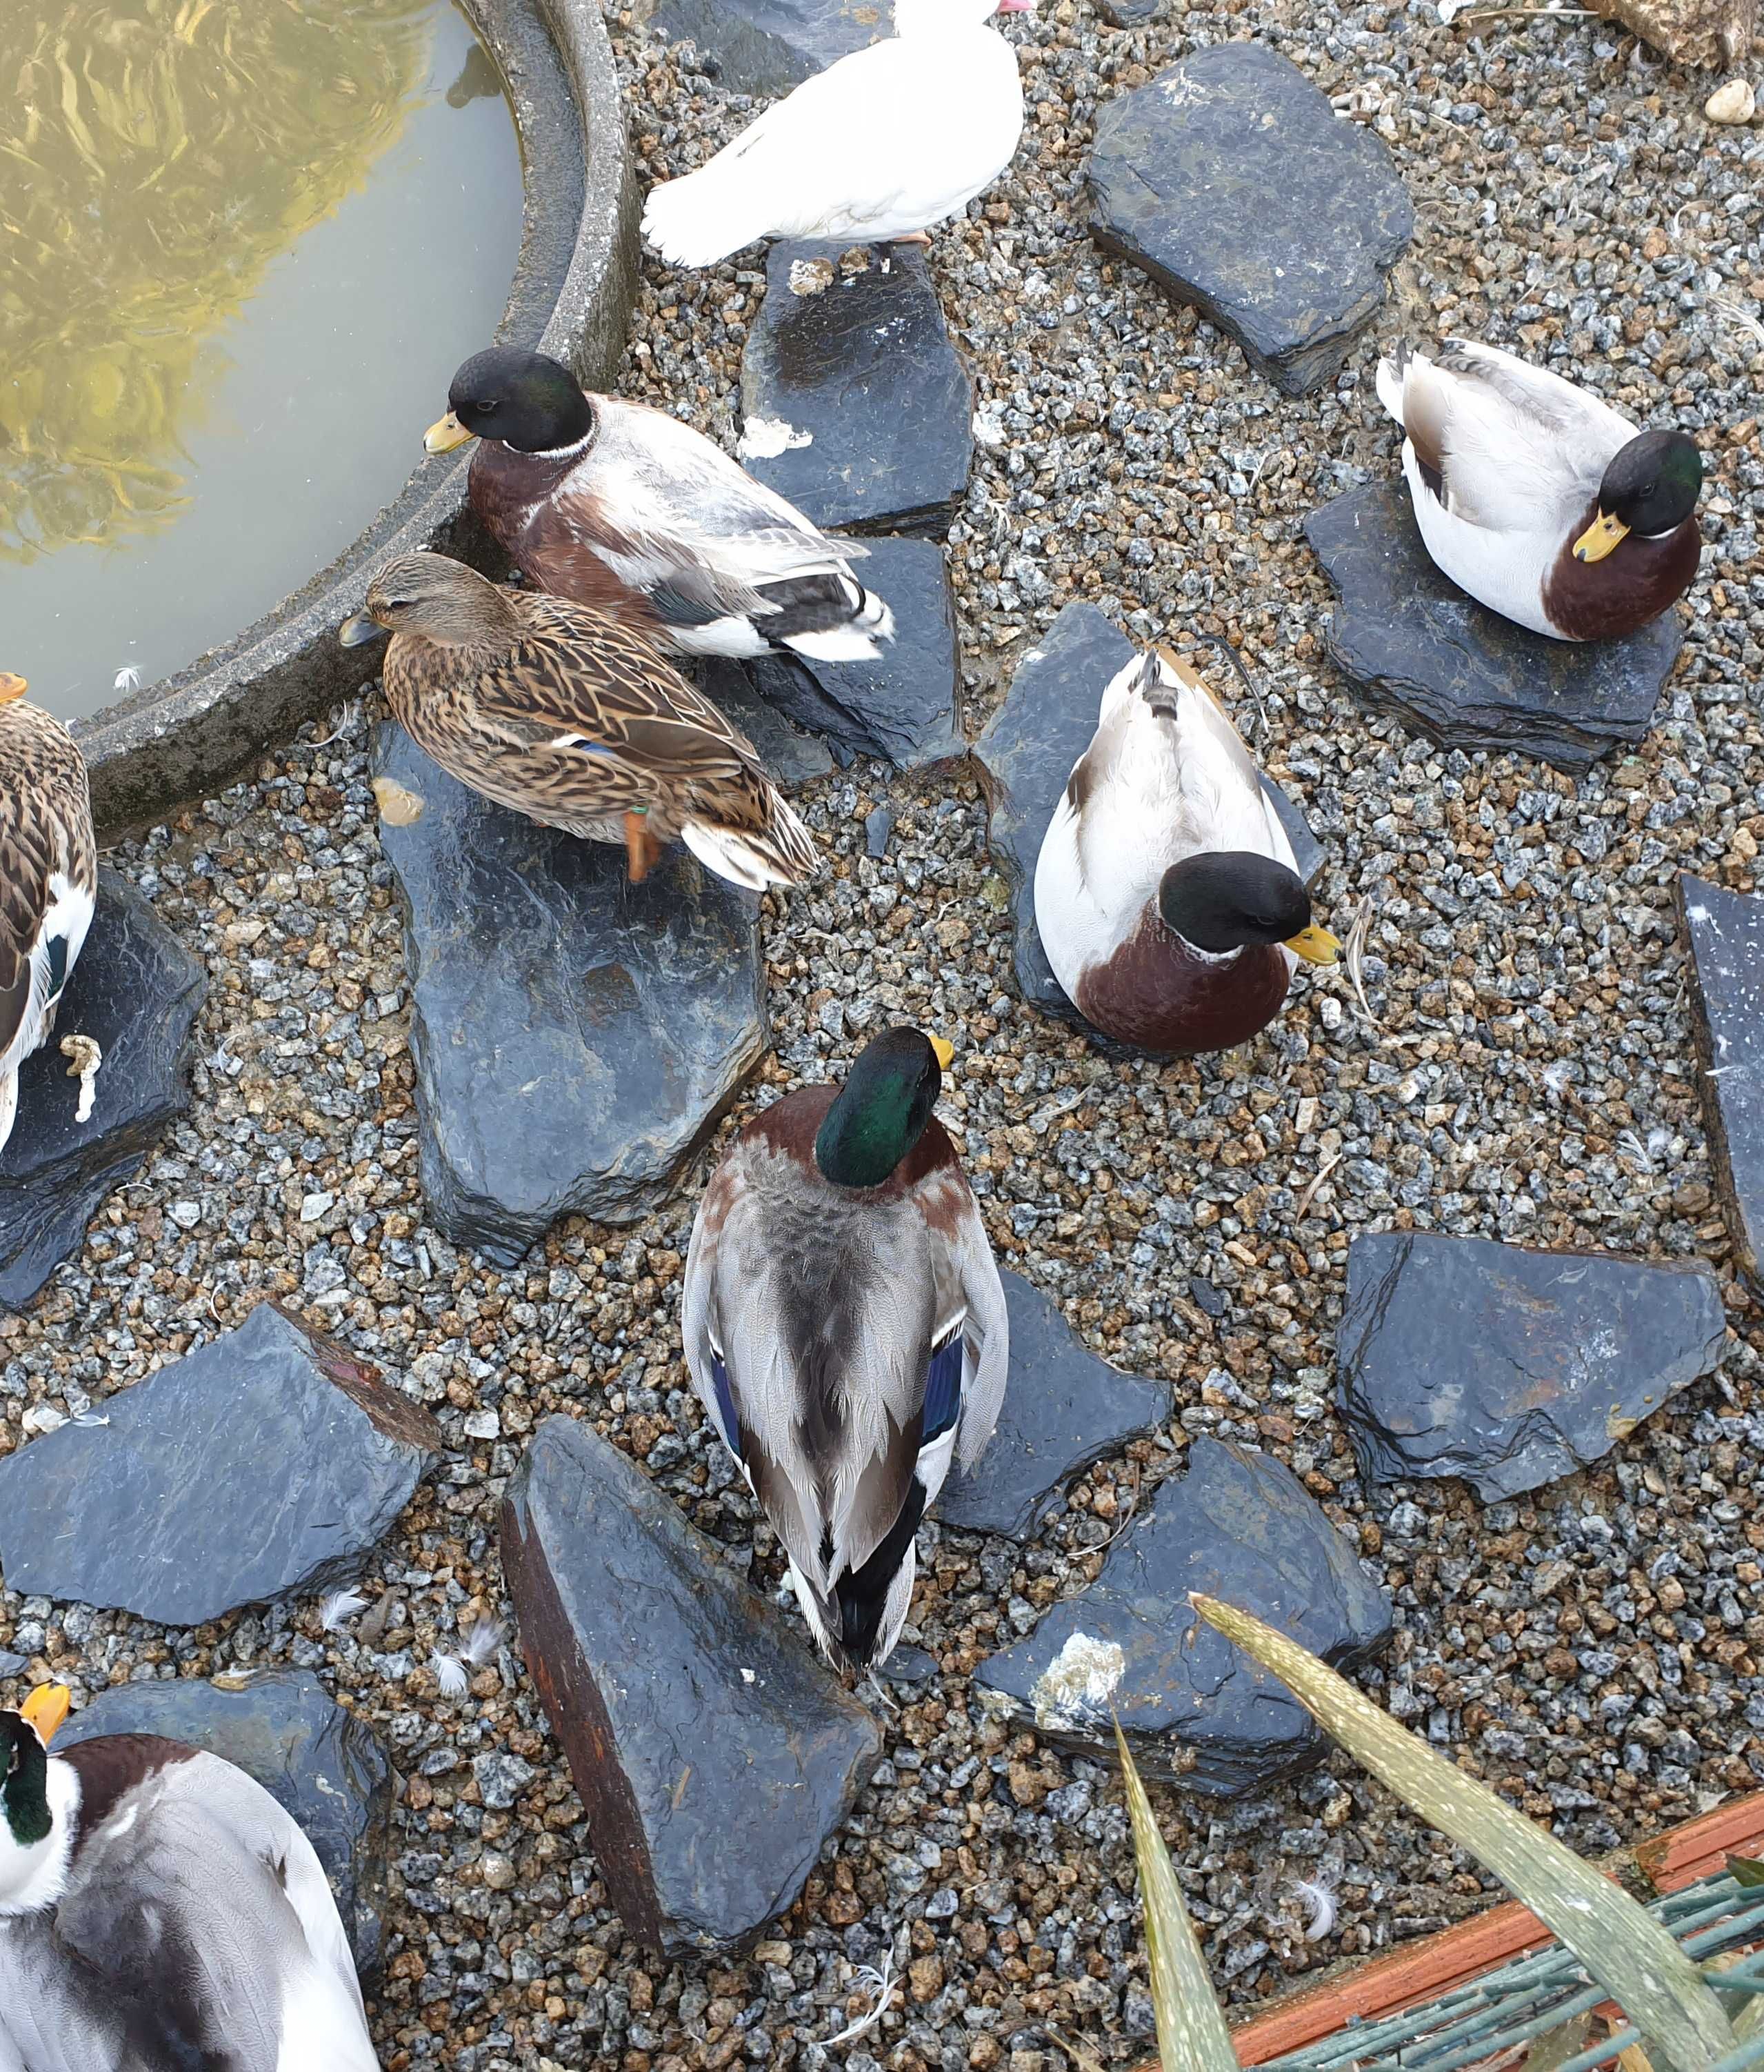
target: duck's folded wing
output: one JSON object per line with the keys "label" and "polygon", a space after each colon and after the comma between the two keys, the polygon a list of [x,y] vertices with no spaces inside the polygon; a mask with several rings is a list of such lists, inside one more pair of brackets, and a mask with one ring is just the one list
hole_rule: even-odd
{"label": "duck's folded wing", "polygon": [[95,860],[84,791],[86,776],[70,742],[64,753],[25,769],[6,771],[0,783],[0,1061],[22,1041],[33,1041],[44,1005],[58,996],[80,950],[92,915]]}
{"label": "duck's folded wing", "polygon": [[543,610],[548,630],[544,635],[521,642],[506,665],[483,672],[474,685],[475,704],[484,721],[536,752],[552,748],[638,765],[670,777],[709,779],[759,770],[752,743],[639,635],[600,617],[585,631],[558,601],[529,599],[529,609]]}
{"label": "duck's folded wing", "polygon": [[1470,341],[1453,341],[1436,360],[1413,357],[1404,371],[1401,417],[1430,488],[1451,516],[1486,529],[1519,534],[1553,533],[1581,512],[1596,493],[1607,460],[1634,433],[1628,422],[1568,381],[1510,356]]}

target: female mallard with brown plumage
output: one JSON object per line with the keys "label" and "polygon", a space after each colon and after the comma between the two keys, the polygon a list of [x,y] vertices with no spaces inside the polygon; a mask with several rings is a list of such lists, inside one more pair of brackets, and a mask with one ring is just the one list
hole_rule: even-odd
{"label": "female mallard with brown plumage", "polygon": [[1050,965],[1081,1013],[1103,1033],[1154,1053],[1191,1054],[1225,1050],[1251,1038],[1279,1013],[1298,958],[1323,965],[1335,962],[1340,947],[1330,932],[1312,923],[1311,897],[1296,871],[1293,851],[1247,748],[1198,675],[1154,653],[1133,659],[1105,689],[1095,737],[1074,768],[1039,853],[1035,886],[1035,917]]}
{"label": "female mallard with brown plumage", "polygon": [[392,634],[382,675],[392,713],[425,753],[463,784],[544,824],[626,849],[630,880],[640,882],[669,842],[680,838],[709,870],[749,890],[802,882],[819,867],[809,831],[767,777],[751,744],[646,640],[603,614],[552,596],[503,590],[461,563],[426,552],[399,558],[373,580],[364,610],[342,628],[343,645],[362,645],[383,628]]}
{"label": "female mallard with brown plumage", "polygon": [[64,988],[84,943],[95,904],[96,860],[87,769],[80,750],[64,727],[47,712],[24,701],[26,681],[16,675],[0,674],[0,1146],[6,1145],[14,1123],[19,1067],[51,1034]]}
{"label": "female mallard with brown plumage", "polygon": [[425,435],[427,450],[437,454],[477,438],[469,478],[472,508],[488,532],[535,587],[595,606],[683,654],[752,657],[784,650],[823,663],[875,659],[895,627],[889,607],[859,581],[852,566],[870,551],[859,541],[831,537],[693,428],[663,412],[617,397],[586,395],[569,368],[543,354],[497,347],[469,359],[453,376],[446,415]]}
{"label": "female mallard with brown plumage", "polygon": [[912,1028],[895,1028],[871,1042],[839,1087],[823,1084],[793,1092],[749,1122],[709,1183],[696,1216],[685,1273],[682,1320],[686,1356],[699,1396],[785,1546],[796,1596],[818,1644],[837,1665],[860,1667],[886,1659],[905,1623],[916,1572],[915,1532],[955,1458],[969,1470],[991,1438],[1004,1396],[1009,1329],[1002,1286],[978,1210],[949,1137],[932,1115],[950,1050]]}
{"label": "female mallard with brown plumage", "polygon": [[1677,430],[1644,430],[1564,378],[1483,344],[1454,339],[1433,360],[1403,346],[1379,364],[1379,398],[1405,432],[1403,459],[1419,531],[1436,565],[1474,598],[1513,622],[1550,638],[1574,641],[1612,639],[1631,633],[1665,612],[1696,578],[1701,543],[1695,515],[1703,471],[1695,443]]}

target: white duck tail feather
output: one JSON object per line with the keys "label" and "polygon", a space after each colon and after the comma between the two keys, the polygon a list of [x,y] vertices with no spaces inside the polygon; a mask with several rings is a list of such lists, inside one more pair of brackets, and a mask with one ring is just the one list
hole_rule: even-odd
{"label": "white duck tail feather", "polygon": [[772,825],[765,830],[744,829],[698,819],[687,820],[681,828],[681,840],[707,868],[736,885],[759,893],[773,886],[788,886],[800,884],[815,874],[820,861],[811,837],[796,812],[781,797],[774,795]]}
{"label": "white duck tail feather", "polygon": [[649,195],[642,219],[643,234],[668,264],[690,268],[708,267],[765,236],[769,232],[776,204],[761,185],[737,175],[718,158],[694,173],[654,187]]}

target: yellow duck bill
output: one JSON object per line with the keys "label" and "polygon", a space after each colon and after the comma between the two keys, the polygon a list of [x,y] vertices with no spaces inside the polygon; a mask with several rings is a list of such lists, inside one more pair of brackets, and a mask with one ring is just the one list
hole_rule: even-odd
{"label": "yellow duck bill", "polygon": [[1596,563],[1608,557],[1628,536],[1631,528],[1617,517],[1601,512],[1593,524],[1575,541],[1573,551],[1576,559],[1584,563]]}
{"label": "yellow duck bill", "polygon": [[369,644],[385,635],[386,629],[367,611],[363,610],[354,615],[344,623],[338,632],[338,644],[346,648],[355,648]]}
{"label": "yellow duck bill", "polygon": [[453,412],[450,411],[428,429],[424,436],[425,450],[431,456],[441,455],[453,450],[473,439],[476,435],[463,425]]}
{"label": "yellow duck bill", "polygon": [[954,1046],[948,1041],[937,1035],[932,1035],[928,1038],[941,1070],[946,1073],[950,1071],[954,1054]]}
{"label": "yellow duck bill", "polygon": [[0,705],[16,701],[24,697],[28,688],[27,679],[16,673],[0,672]]}
{"label": "yellow duck bill", "polygon": [[66,1720],[71,1709],[71,1693],[66,1686],[49,1683],[35,1687],[19,1708],[19,1715],[32,1726],[43,1745],[47,1746]]}
{"label": "yellow duck bill", "polygon": [[1284,946],[1303,960],[1317,966],[1331,966],[1339,961],[1343,952],[1342,944],[1331,932],[1314,923],[1294,937],[1286,940]]}

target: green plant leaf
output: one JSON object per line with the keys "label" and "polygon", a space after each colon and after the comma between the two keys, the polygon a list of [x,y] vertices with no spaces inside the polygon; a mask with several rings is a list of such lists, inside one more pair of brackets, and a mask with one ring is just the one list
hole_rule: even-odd
{"label": "green plant leaf", "polygon": [[1186,1911],[1175,1872],[1134,1762],[1117,1720],[1116,1731],[1144,1906],[1149,1967],[1163,2072],[1239,2072],[1238,2062],[1214,1987]]}
{"label": "green plant leaf", "polygon": [[1726,1870],[1741,1887],[1752,1888],[1764,1887],[1764,1860],[1729,1856],[1726,1860]]}
{"label": "green plant leaf", "polygon": [[1200,1617],[1287,1684],[1323,1728],[1408,1805],[1485,1864],[1570,1950],[1676,2072],[1706,2072],[1736,2047],[1735,2034],[1714,1993],[1670,1934],[1622,1889],[1483,1784],[1436,1753],[1298,1643],[1246,1612],[1197,1593],[1190,1598]]}

